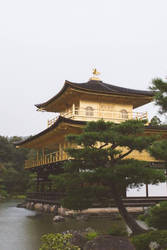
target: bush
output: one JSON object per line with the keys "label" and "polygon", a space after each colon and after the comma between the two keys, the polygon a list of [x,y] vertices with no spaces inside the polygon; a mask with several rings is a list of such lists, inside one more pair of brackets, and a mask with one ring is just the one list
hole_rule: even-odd
{"label": "bush", "polygon": [[94,231],[93,231],[91,232],[90,232],[86,234],[86,238],[89,240],[92,240],[98,236],[98,233]]}
{"label": "bush", "polygon": [[139,219],[144,220],[148,226],[154,227],[158,229],[167,229],[167,202],[165,201],[159,204],[154,206],[149,209],[148,214],[139,216]]}
{"label": "bush", "polygon": [[59,233],[55,234],[49,234],[43,235],[41,239],[42,241],[42,245],[39,250],[79,250],[81,249],[77,246],[75,246],[70,243],[70,239],[72,238],[72,234],[62,234]]}
{"label": "bush", "polygon": [[12,196],[12,198],[17,199],[25,199],[26,197],[26,195],[24,195],[20,194],[22,195],[16,195]]}
{"label": "bush", "polygon": [[149,214],[141,214],[137,217],[139,221],[140,220],[145,222],[148,215]]}
{"label": "bush", "polygon": [[0,198],[5,199],[3,198],[8,198],[9,195],[7,191],[2,189],[0,191]]}
{"label": "bush", "polygon": [[109,236],[110,235],[117,236],[127,236],[128,235],[127,231],[125,227],[121,227],[117,225],[116,225],[108,231]]}
{"label": "bush", "polygon": [[142,234],[132,237],[131,239],[132,245],[133,243],[136,249],[137,250],[150,250],[149,245],[151,242],[155,242],[159,244],[162,250],[165,249],[163,250],[167,249],[167,230],[158,230],[156,231],[151,231],[147,233]]}

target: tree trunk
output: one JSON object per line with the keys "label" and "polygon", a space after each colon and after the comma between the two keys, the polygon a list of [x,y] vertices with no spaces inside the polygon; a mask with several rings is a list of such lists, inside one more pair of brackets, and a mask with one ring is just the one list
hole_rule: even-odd
{"label": "tree trunk", "polygon": [[131,230],[133,234],[138,234],[145,233],[146,231],[146,230],[139,226],[134,218],[129,214],[124,205],[121,197],[118,191],[117,190],[116,186],[113,183],[112,188],[112,195],[116,205],[119,210],[120,214],[123,218],[125,222]]}

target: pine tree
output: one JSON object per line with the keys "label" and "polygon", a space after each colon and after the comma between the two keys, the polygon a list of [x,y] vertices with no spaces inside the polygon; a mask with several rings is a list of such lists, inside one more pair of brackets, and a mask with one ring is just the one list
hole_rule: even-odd
{"label": "pine tree", "polygon": [[153,79],[152,83],[150,87],[150,88],[154,93],[154,98],[155,104],[159,106],[160,110],[159,108],[159,113],[161,114],[165,114],[167,111],[167,82],[162,80],[163,79],[157,78],[155,79]]}
{"label": "pine tree", "polygon": [[149,125],[154,126],[160,126],[161,124],[161,119],[160,121],[159,117],[155,116],[153,116],[149,124]]}
{"label": "pine tree", "polygon": [[133,151],[137,151],[141,152],[148,149],[156,139],[151,136],[144,136],[144,121],[130,120],[117,124],[101,120],[96,122],[89,122],[82,133],[78,135],[68,135],[67,140],[72,144],[79,145],[68,149],[67,151],[71,159],[65,165],[65,173],[57,177],[56,178],[57,187],[62,188],[66,195],[62,203],[63,206],[70,209],[78,209],[80,210],[92,207],[100,201],[102,205],[113,198],[116,206],[117,206],[121,215],[134,234],[142,233],[144,230],[138,225],[133,217],[129,214],[124,205],[122,200],[123,196],[123,190],[126,190],[126,187],[141,187],[143,183],[154,184],[164,181],[163,171],[150,168],[148,162],[136,160],[130,157],[130,155]]}

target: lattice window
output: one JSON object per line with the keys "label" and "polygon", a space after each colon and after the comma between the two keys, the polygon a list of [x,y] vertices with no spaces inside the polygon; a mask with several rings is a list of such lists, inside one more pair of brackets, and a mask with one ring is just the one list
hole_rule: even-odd
{"label": "lattice window", "polygon": [[85,108],[86,112],[86,114],[85,112],[86,116],[94,116],[94,111],[92,107],[90,106],[89,106]]}
{"label": "lattice window", "polygon": [[121,111],[121,118],[124,119],[128,119],[128,112],[124,109],[122,110]]}

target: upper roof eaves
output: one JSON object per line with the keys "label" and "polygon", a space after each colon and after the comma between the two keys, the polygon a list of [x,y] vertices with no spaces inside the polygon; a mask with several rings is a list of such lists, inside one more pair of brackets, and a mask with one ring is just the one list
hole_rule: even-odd
{"label": "upper roof eaves", "polygon": [[56,99],[61,95],[63,94],[63,92],[68,88],[66,87],[71,87],[75,89],[85,90],[86,91],[91,92],[95,92],[108,94],[125,95],[137,95],[148,96],[153,97],[153,93],[152,91],[140,90],[126,88],[120,87],[113,85],[105,83],[99,80],[89,80],[88,82],[82,83],[74,83],[66,80],[63,87],[58,94],[57,94],[47,101],[43,103],[34,105],[38,108],[43,108],[50,103]]}

